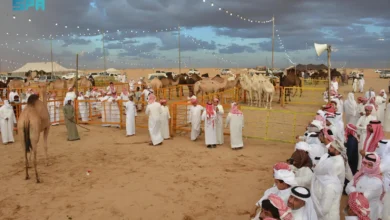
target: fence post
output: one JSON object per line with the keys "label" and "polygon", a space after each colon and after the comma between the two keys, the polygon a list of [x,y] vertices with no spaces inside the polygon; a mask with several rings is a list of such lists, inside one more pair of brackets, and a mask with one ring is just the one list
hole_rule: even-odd
{"label": "fence post", "polygon": [[293,113],[294,115],[293,122],[293,126],[292,141],[290,142],[294,143],[294,141],[296,133],[296,127],[297,117],[297,113]]}
{"label": "fence post", "polygon": [[120,123],[119,121],[120,125],[120,129],[122,129],[122,122],[126,120],[124,120],[123,109],[123,102],[122,100],[118,100],[117,105],[118,103],[120,118]]}
{"label": "fence post", "polygon": [[79,118],[78,120],[79,117],[78,101],[79,102],[76,97],[74,102],[75,116],[75,123],[78,124]]}
{"label": "fence post", "polygon": [[173,137],[176,133],[177,115],[177,106],[174,102],[171,106],[172,108],[172,120],[171,125],[172,123],[171,130],[172,130],[171,134]]}
{"label": "fence post", "polygon": [[285,87],[281,87],[280,91],[281,95],[280,93],[280,99],[281,107],[284,107],[285,104],[284,101]]}
{"label": "fence post", "polygon": [[267,110],[266,124],[265,135],[265,140],[268,140],[268,134],[269,122],[270,112],[271,111]]}

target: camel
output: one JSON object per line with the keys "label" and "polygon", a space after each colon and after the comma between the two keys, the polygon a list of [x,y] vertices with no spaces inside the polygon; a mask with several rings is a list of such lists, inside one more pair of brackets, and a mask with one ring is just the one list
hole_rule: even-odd
{"label": "camel", "polygon": [[220,76],[221,75],[217,75],[211,79],[220,83],[223,83],[225,79]]}
{"label": "camel", "polygon": [[[191,77],[184,73],[184,74],[177,75],[173,80],[179,83],[178,84],[178,85],[182,85],[181,90],[182,94],[184,94],[183,87],[186,86],[187,86],[189,91],[193,93],[194,93],[194,84],[199,81],[203,79],[196,74],[192,74]],[[179,97],[179,87],[176,88],[177,93],[177,97]]]}
{"label": "camel", "polygon": [[159,96],[159,91],[162,87],[162,83],[156,76],[155,79],[154,77],[150,83],[151,88],[152,88],[156,95],[157,96]]}
{"label": "camel", "polygon": [[258,107],[261,107],[262,105],[263,87],[262,89],[263,84],[262,81],[263,77],[262,75],[258,75],[254,74],[251,79],[251,88],[257,96],[258,103],[257,104]]}
{"label": "camel", "polygon": [[43,132],[44,146],[45,154],[46,166],[48,166],[48,157],[47,153],[48,147],[47,141],[50,128],[49,113],[47,107],[46,91],[46,87],[39,87],[43,89],[41,92],[43,101],[39,101],[39,96],[34,94],[30,96],[27,102],[27,105],[20,115],[18,121],[18,133],[20,136],[20,140],[22,140],[22,145],[25,152],[25,158],[26,180],[30,178],[28,173],[29,163],[27,156],[27,153],[30,152],[30,162],[31,160],[31,154],[34,154],[34,163],[33,161],[36,177],[37,184],[41,182],[40,181],[37,169],[37,149],[40,136],[40,133]]}
{"label": "camel", "polygon": [[[294,74],[295,70],[293,69],[288,69],[286,75],[282,74],[281,73],[279,77],[280,79],[280,91],[279,102],[281,101],[281,97],[283,92],[284,87],[299,87],[300,89],[300,98],[302,95],[302,82],[300,78]],[[286,92],[286,94],[284,94],[285,102],[287,102],[287,96],[289,97],[289,101],[291,101],[291,97],[292,89],[287,89]],[[295,96],[296,92],[295,90],[295,94],[294,92],[293,97]]]}
{"label": "camel", "polygon": [[24,88],[25,84],[26,83],[22,80],[10,80],[10,81],[7,86],[8,86],[8,87],[10,90],[15,89],[19,89]]}
{"label": "camel", "polygon": [[223,80],[225,81],[222,83],[217,82],[213,80],[203,80],[196,82],[194,85],[194,94],[197,95],[201,92],[203,93],[203,92],[207,94],[211,93],[218,92],[226,87],[227,83],[227,80]]}
{"label": "camel", "polygon": [[262,86],[263,92],[263,94],[265,98],[265,108],[267,109],[268,105],[270,110],[271,109],[272,109],[273,94],[274,96],[275,90],[274,86],[270,81],[270,79],[263,77],[263,79],[261,79]]}
{"label": "camel", "polygon": [[242,88],[248,95],[249,101],[248,100],[249,105],[252,105],[253,98],[252,95],[251,82],[249,78],[246,74],[242,74],[240,77],[240,84]]}

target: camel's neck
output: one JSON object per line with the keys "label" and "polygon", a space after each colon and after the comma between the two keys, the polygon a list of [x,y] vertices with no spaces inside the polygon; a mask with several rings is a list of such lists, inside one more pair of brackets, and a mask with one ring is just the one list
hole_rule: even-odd
{"label": "camel's neck", "polygon": [[41,89],[42,97],[42,101],[45,107],[46,105],[47,107],[47,99],[46,86],[42,86]]}

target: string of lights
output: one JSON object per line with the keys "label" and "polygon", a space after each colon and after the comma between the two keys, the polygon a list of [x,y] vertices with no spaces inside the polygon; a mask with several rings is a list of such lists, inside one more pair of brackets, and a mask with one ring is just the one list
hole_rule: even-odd
{"label": "string of lights", "polygon": [[[231,17],[235,17],[243,21],[245,21],[251,23],[263,23],[263,24],[272,22],[273,20],[273,18],[272,18],[269,20],[264,20],[264,21],[248,18],[237,13],[235,13],[227,9],[222,7],[218,7],[214,2],[210,2],[210,7],[213,7],[218,8],[218,11],[225,12],[225,14],[231,16]],[[209,1],[207,0],[202,0],[204,4],[205,3],[209,3]]]}
{"label": "string of lights", "polygon": [[279,41],[279,46],[280,44],[279,48],[285,51],[284,52],[284,53],[287,59],[291,64],[295,66],[296,64],[297,63],[293,62],[290,56],[287,51],[287,50],[284,45],[279,33],[279,30],[277,29],[275,29],[277,38]]}

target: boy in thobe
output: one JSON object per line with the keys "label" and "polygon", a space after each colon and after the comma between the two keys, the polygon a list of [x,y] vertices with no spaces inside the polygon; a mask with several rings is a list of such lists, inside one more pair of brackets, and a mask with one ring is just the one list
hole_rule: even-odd
{"label": "boy in thobe", "polygon": [[2,141],[4,145],[8,144],[9,143],[13,143],[14,141],[13,133],[13,129],[16,123],[17,123],[13,109],[13,107],[9,104],[8,100],[4,100],[4,104],[0,109],[0,124]]}
{"label": "boy in thobe", "polygon": [[224,111],[223,106],[219,104],[219,99],[215,98],[213,103],[216,113],[216,131],[217,137],[216,135],[218,145],[222,145],[224,142],[224,138],[223,117]]}
{"label": "boy in thobe", "polygon": [[148,124],[148,128],[151,139],[151,142],[148,144],[153,146],[160,145],[163,143],[163,138],[161,134],[161,122],[160,118],[162,112],[160,103],[156,102],[155,103],[156,98],[154,94],[150,94],[148,98],[148,105],[147,105],[145,114],[149,116]]}
{"label": "boy in thobe", "polygon": [[226,119],[226,128],[230,123],[230,130],[231,148],[234,149],[242,149],[243,147],[242,132],[242,130],[244,126],[244,117],[242,113],[238,108],[237,102],[236,104],[235,102],[231,104],[231,110]]}
{"label": "boy in thobe", "polygon": [[56,94],[54,93],[52,93],[50,99],[49,97],[48,108],[50,116],[50,121],[52,126],[56,126],[59,125],[60,116],[60,112],[59,107],[60,109],[60,103],[59,101],[55,101],[56,97]]}
{"label": "boy in thobe", "polygon": [[[367,126],[370,122],[371,121],[376,120],[376,117],[371,115],[371,114],[373,107],[374,106],[368,105],[366,106],[365,107],[365,115],[360,117],[360,118],[358,121],[356,126],[358,130],[358,134],[360,135],[359,148],[359,153],[363,148],[363,146],[366,139],[367,133]],[[359,171],[361,164],[361,156],[359,156],[358,169]]]}
{"label": "boy in thobe", "polygon": [[201,132],[201,117],[203,108],[202,106],[197,104],[197,100],[198,99],[194,98],[190,100],[192,105],[190,109],[189,118],[191,125],[191,139],[192,141],[196,141],[199,136]]}
{"label": "boy in thobe", "polygon": [[385,90],[382,89],[380,92],[379,96],[376,96],[375,100],[375,104],[378,106],[377,115],[377,119],[382,122],[383,122],[384,125],[385,112],[386,104],[385,94]]}
{"label": "boy in thobe", "polygon": [[133,101],[133,96],[130,96],[128,101],[125,103],[126,115],[126,137],[135,135],[135,117],[137,116],[137,112],[135,104]]}
{"label": "boy in thobe", "polygon": [[169,128],[170,120],[171,117],[170,116],[169,107],[166,106],[167,102],[167,100],[163,99],[164,100],[160,100],[161,108],[162,111],[161,116],[161,133],[164,139],[170,139],[170,132]]}
{"label": "boy in thobe", "polygon": [[208,102],[206,106],[206,111],[203,112],[202,117],[202,121],[204,121],[205,131],[205,141],[207,148],[216,148],[217,141],[217,137],[216,120],[216,112],[215,112],[213,104],[210,102]]}
{"label": "boy in thobe", "polygon": [[87,101],[86,103],[84,95],[81,91],[78,98],[77,97],[78,102],[79,112],[83,123],[89,122],[88,121],[88,114]]}

